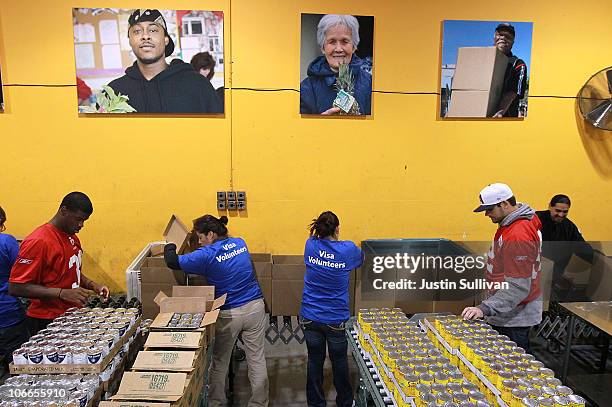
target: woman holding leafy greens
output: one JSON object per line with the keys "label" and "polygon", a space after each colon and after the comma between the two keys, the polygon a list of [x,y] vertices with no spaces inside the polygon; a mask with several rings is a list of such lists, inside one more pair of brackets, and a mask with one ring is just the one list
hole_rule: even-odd
{"label": "woman holding leafy greens", "polygon": [[317,26],[317,42],[323,54],[310,63],[307,72],[307,78],[302,81],[300,87],[300,114],[328,114],[370,115],[371,103],[372,81],[371,75],[362,68],[363,61],[355,54],[359,41],[359,24],[356,18],[350,15],[324,15]]}

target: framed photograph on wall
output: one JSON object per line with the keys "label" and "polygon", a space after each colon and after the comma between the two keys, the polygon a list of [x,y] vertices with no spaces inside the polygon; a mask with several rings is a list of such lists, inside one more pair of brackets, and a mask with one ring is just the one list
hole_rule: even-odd
{"label": "framed photograph on wall", "polygon": [[372,74],[373,70],[373,48],[374,16],[366,16],[327,14],[301,14],[300,89],[300,115],[371,115]]}
{"label": "framed photograph on wall", "polygon": [[84,8],[73,8],[73,21],[78,107],[80,113],[124,113],[175,114],[188,113],[215,114],[224,112],[224,64],[223,11],[187,10]]}
{"label": "framed photograph on wall", "polygon": [[4,110],[4,100],[3,91],[2,78],[1,65],[0,67],[0,112],[3,112]]}
{"label": "framed photograph on wall", "polygon": [[443,22],[443,36],[441,70],[441,94],[440,117],[479,118],[526,117],[530,72],[533,23],[526,22],[447,20]]}

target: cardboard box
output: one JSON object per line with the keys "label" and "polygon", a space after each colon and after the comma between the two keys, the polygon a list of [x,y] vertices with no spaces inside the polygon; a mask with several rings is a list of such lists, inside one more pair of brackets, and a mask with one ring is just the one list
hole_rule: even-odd
{"label": "cardboard box", "polygon": [[186,372],[190,372],[194,370],[194,364],[197,359],[196,351],[192,350],[186,350],[182,351],[176,350],[155,350],[151,351],[140,351],[137,356],[132,368],[135,371],[163,371]]}
{"label": "cardboard box", "polygon": [[167,326],[174,313],[202,313],[204,314],[200,327],[195,330],[206,332],[206,343],[211,343],[214,336],[214,326],[219,314],[219,309],[225,304],[227,293],[214,300],[214,286],[175,286],[172,290],[172,296],[170,297],[163,292],[159,292],[154,301],[159,307],[160,313],[156,316],[151,325],[151,330],[176,331],[184,330],[191,331],[195,329],[175,328]]}
{"label": "cardboard box", "polygon": [[596,252],[594,256],[594,262],[591,271],[586,293],[590,300],[591,301],[612,301],[612,257],[606,256],[600,253]]}
{"label": "cardboard box", "polygon": [[272,315],[272,255],[268,253],[250,253],[255,270],[256,276],[263,294],[268,310]]}
{"label": "cardboard box", "polygon": [[115,344],[108,354],[104,357],[100,363],[96,364],[86,364],[82,365],[76,364],[63,364],[17,365],[12,362],[9,366],[10,374],[73,374],[96,373],[103,372],[115,356],[134,333],[140,325],[141,321],[140,316],[131,327],[121,337]]}
{"label": "cardboard box", "polygon": [[153,372],[125,372],[116,395],[111,398],[113,400],[142,400],[161,401],[176,402],[182,398],[188,385],[187,377],[187,373]]}
{"label": "cardboard box", "polygon": [[446,117],[492,117],[497,111],[503,88],[505,73],[508,62],[508,58],[494,47],[460,47],[458,51],[457,62],[452,82],[452,89],[448,113]]}
{"label": "cardboard box", "polygon": [[190,231],[187,227],[177,216],[173,214],[170,219],[163,233],[164,238],[166,242],[176,244],[177,248],[177,253],[183,253],[185,250],[187,248],[190,236]]}
{"label": "cardboard box", "polygon": [[204,381],[206,370],[203,358],[204,352],[200,352],[200,356],[195,363],[195,369],[189,374],[184,373],[154,372],[126,372],[115,396],[111,397],[112,401],[117,403],[133,400],[137,400],[149,402],[170,402],[165,406],[176,407],[190,407],[199,405],[204,386]]}
{"label": "cardboard box", "polygon": [[154,331],[150,332],[144,345],[145,349],[166,349],[170,348],[179,349],[191,349],[206,348],[205,335],[201,332],[186,332],[182,331],[178,332],[158,332]]}
{"label": "cardboard box", "polygon": [[271,287],[272,295],[271,304],[273,315],[290,316],[295,316],[299,315],[304,284],[304,276],[306,268],[303,256],[299,255],[273,255],[272,259],[271,278],[272,276]]}

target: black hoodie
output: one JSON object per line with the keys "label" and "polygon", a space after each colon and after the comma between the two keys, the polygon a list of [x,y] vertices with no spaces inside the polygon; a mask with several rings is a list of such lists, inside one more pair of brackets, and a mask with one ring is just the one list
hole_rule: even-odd
{"label": "black hoodie", "polygon": [[108,85],[116,92],[129,97],[128,103],[139,113],[223,113],[223,106],[219,100],[215,91],[208,79],[201,75],[189,64],[179,60],[174,60],[169,67],[150,80],[146,80],[140,71],[136,62],[125,70],[126,75],[112,81]]}

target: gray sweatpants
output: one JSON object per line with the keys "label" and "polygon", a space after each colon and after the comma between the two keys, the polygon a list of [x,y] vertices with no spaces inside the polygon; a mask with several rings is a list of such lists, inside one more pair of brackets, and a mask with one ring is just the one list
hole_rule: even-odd
{"label": "gray sweatpants", "polygon": [[215,328],[215,337],[209,383],[209,407],[216,407],[226,406],[225,384],[233,348],[238,336],[242,331],[242,338],[248,366],[248,376],[251,386],[251,397],[247,406],[268,406],[269,398],[269,385],[264,351],[265,315],[264,303],[262,299],[258,299],[236,308],[228,310],[221,310]]}

